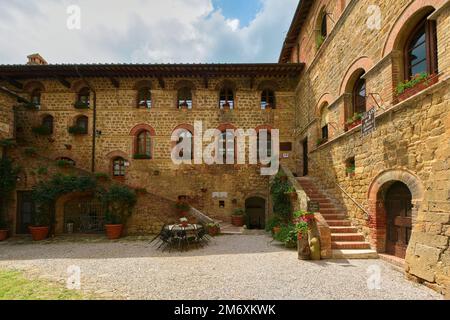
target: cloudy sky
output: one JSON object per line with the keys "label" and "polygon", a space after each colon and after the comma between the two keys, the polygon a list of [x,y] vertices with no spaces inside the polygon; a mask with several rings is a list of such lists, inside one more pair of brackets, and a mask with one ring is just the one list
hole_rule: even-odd
{"label": "cloudy sky", "polygon": [[299,0],[0,0],[0,64],[25,63],[27,54],[38,52],[50,63],[175,63],[226,62],[276,62],[284,39]]}

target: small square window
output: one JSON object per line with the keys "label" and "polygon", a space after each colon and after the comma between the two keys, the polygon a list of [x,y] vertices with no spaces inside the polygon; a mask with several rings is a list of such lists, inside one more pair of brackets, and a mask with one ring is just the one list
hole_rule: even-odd
{"label": "small square window", "polygon": [[219,208],[225,208],[225,201],[219,201]]}

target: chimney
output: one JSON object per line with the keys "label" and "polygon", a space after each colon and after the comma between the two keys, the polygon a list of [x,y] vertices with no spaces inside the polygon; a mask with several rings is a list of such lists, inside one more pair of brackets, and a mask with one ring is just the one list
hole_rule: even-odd
{"label": "chimney", "polygon": [[27,57],[28,59],[27,65],[48,65],[47,61],[38,53],[34,54],[32,54]]}

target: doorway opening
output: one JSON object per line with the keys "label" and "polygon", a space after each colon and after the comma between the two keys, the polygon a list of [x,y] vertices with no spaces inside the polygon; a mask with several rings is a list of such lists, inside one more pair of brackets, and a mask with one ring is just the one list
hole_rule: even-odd
{"label": "doorway opening", "polygon": [[250,229],[264,230],[266,222],[266,199],[259,197],[251,197],[246,200],[246,211],[248,219],[247,223],[247,227]]}
{"label": "doorway opening", "polygon": [[308,176],[309,172],[308,154],[308,140],[307,138],[302,142],[303,158],[303,176]]}

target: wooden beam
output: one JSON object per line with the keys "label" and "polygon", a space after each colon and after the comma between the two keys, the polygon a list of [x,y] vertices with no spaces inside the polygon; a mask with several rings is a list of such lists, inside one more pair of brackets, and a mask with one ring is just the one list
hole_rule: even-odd
{"label": "wooden beam", "polygon": [[113,77],[110,77],[110,80],[113,86],[117,89],[120,87],[120,83],[119,80]]}
{"label": "wooden beam", "polygon": [[165,89],[165,82],[163,78],[162,77],[158,77],[158,81],[161,88],[164,89]]}
{"label": "wooden beam", "polygon": [[2,76],[2,80],[3,79],[9,83],[11,85],[17,88],[17,89],[21,89],[22,91],[23,87],[23,84],[18,81],[8,77],[4,76]]}
{"label": "wooden beam", "polygon": [[58,76],[54,77],[65,87],[69,89],[70,89],[71,85],[69,81],[68,82],[65,78]]}

